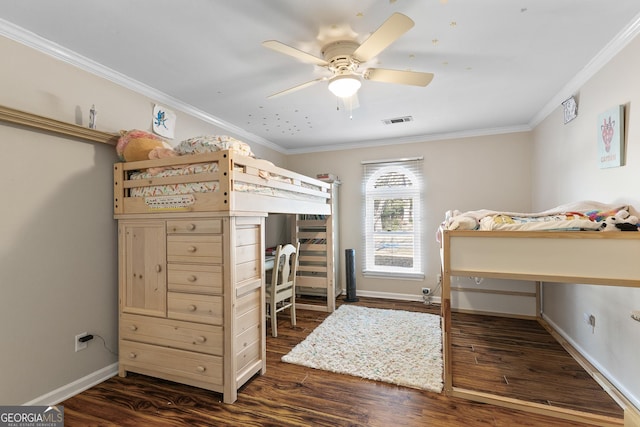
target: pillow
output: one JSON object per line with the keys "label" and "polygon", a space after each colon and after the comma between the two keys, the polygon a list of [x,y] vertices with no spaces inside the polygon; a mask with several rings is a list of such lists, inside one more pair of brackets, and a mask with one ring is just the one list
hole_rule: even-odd
{"label": "pillow", "polygon": [[171,150],[171,146],[161,138],[151,133],[144,131],[135,129],[130,131],[120,130],[120,137],[116,146],[116,152],[121,161],[137,161],[150,159],[150,153],[155,150]]}
{"label": "pillow", "polygon": [[205,135],[187,139],[181,142],[174,148],[180,155],[191,154],[197,154],[206,153],[224,150],[231,150],[236,153],[247,156],[254,157],[250,147],[247,143],[238,140],[229,136],[223,135]]}

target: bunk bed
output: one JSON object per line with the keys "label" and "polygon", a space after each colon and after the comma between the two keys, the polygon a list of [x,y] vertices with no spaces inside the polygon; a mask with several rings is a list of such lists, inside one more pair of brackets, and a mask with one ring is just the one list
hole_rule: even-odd
{"label": "bunk bed", "polygon": [[[593,219],[597,223],[604,222],[607,210],[598,205],[598,209],[576,210],[576,206],[563,206],[545,213],[555,217],[563,223],[547,225],[546,231],[490,231],[491,227],[482,230],[481,222],[492,222],[501,216],[526,218],[539,216],[539,214],[519,214],[489,211],[477,211],[448,215],[437,235],[441,250],[442,274],[442,297],[444,373],[444,392],[453,396],[550,415],[566,419],[601,425],[621,425],[618,421],[592,414],[508,398],[490,393],[456,387],[453,381],[452,356],[451,282],[455,276],[523,280],[552,283],[594,284],[609,286],[640,287],[640,265],[637,261],[637,255],[640,251],[640,232],[601,232],[600,224],[576,223],[572,221],[588,219],[588,213],[598,211],[605,214]],[[608,392],[615,394],[614,399],[625,404],[625,412],[636,413],[636,409],[600,375],[599,379]],[[605,262],[595,262],[589,254],[616,254]],[[609,212],[616,212],[622,207],[608,206]],[[579,358],[579,354],[571,348],[567,348],[574,357]],[[565,347],[569,347],[568,343],[561,342]]]}
{"label": "bunk bed", "polygon": [[331,184],[278,167],[267,161],[240,154],[231,149],[213,152],[133,162],[119,162],[114,165],[114,213],[119,214],[174,212],[253,212],[274,213],[331,214]]}
{"label": "bunk bed", "polygon": [[172,156],[158,159],[115,163],[114,168],[114,216],[118,221],[120,342],[119,375],[135,372],[195,386],[222,393],[224,403],[233,403],[237,398],[238,389],[255,375],[264,373],[266,366],[265,303],[264,287],[265,267],[264,218],[270,213],[331,215],[331,185],[276,166],[267,161],[253,158],[233,149],[223,149],[218,151]]}

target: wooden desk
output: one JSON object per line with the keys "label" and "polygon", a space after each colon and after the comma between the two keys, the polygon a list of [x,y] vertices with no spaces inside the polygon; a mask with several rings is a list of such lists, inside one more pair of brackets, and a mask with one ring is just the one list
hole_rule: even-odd
{"label": "wooden desk", "polygon": [[275,257],[274,255],[270,256],[265,256],[264,261],[264,270],[267,271],[273,270]]}

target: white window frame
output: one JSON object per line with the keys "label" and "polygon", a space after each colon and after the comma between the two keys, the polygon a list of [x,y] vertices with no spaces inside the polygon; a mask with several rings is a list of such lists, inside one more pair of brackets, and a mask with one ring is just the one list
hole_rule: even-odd
{"label": "white window frame", "polygon": [[[387,278],[409,279],[424,280],[423,264],[422,213],[422,158],[414,158],[371,162],[363,162],[363,200],[364,218],[363,247],[365,253],[363,259],[363,275],[368,276],[381,276]],[[375,249],[374,228],[375,216],[373,209],[375,200],[388,199],[396,199],[400,197],[412,199],[413,217],[413,229],[412,233],[413,241],[413,257],[412,267],[380,266],[375,265]],[[377,189],[373,186],[379,177],[390,172],[396,172],[407,176],[413,185],[400,190],[396,187]]]}

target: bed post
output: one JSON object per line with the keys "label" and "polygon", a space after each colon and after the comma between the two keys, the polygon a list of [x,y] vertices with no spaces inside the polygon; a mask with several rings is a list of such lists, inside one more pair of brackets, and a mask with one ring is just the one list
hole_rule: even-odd
{"label": "bed post", "polygon": [[114,214],[124,214],[124,169],[122,163],[115,163],[113,167],[114,173]]}
{"label": "bed post", "polygon": [[450,272],[451,274],[449,251],[450,243],[448,231],[443,231],[441,253],[441,260],[442,264],[441,268],[442,274],[441,303],[442,328],[443,332],[443,358],[444,370],[443,374],[444,390],[445,394],[450,395],[453,389],[452,374],[451,345],[451,299],[450,291],[451,279]]}

